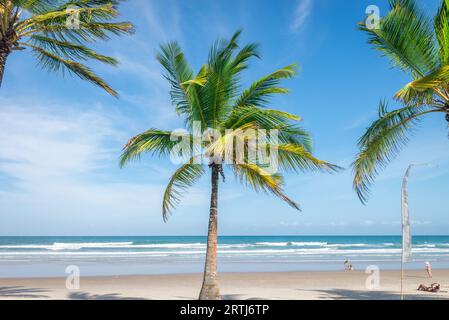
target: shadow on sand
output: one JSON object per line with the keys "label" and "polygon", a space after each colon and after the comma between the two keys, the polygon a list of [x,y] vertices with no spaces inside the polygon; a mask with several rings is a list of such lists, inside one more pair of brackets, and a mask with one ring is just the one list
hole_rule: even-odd
{"label": "shadow on sand", "polygon": [[48,298],[48,296],[43,294],[38,294],[48,292],[47,290],[36,288],[28,288],[21,286],[9,286],[7,287],[0,287],[0,298],[20,298],[33,299],[31,298],[39,299]]}
{"label": "shadow on sand", "polygon": [[[306,290],[298,289],[298,291],[311,291],[320,293],[319,299],[338,300],[400,300],[400,295],[395,293],[388,292],[382,291],[365,291],[353,290],[339,289],[317,290]],[[448,298],[437,294],[429,294],[430,295],[410,294],[406,294],[404,297],[405,300],[425,300],[446,299]]]}
{"label": "shadow on sand", "polygon": [[117,293],[105,294],[102,295],[92,294],[85,292],[73,292],[68,294],[67,298],[71,300],[148,300],[148,299],[140,297],[125,297]]}
{"label": "shadow on sand", "polygon": [[263,300],[263,299],[255,297],[247,298],[242,298],[244,297],[243,295],[235,294],[229,294],[225,295],[222,295],[222,300],[256,300]]}
{"label": "shadow on sand", "polygon": [[[254,297],[250,298],[245,298],[244,295],[236,294],[224,294],[221,296],[222,300],[226,301],[241,300],[239,301],[248,300],[264,300],[266,299]],[[177,296],[175,297],[183,300],[187,300],[198,301],[198,299],[196,298],[184,296]]]}

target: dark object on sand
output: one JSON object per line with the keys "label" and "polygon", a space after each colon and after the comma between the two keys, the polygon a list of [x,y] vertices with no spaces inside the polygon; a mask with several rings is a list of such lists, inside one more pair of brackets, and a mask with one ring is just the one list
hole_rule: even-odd
{"label": "dark object on sand", "polygon": [[430,285],[430,287],[427,286],[422,284],[418,287],[418,291],[422,291],[436,293],[440,291],[440,289],[441,285],[437,283],[434,283]]}

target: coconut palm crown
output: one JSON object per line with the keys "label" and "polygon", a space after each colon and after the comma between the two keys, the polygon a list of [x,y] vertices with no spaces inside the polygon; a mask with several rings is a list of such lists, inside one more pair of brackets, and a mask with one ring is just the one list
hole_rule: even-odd
{"label": "coconut palm crown", "polygon": [[355,175],[353,185],[360,199],[364,204],[368,200],[371,187],[380,171],[393,159],[409,140],[409,135],[424,116],[434,113],[441,114],[449,123],[449,0],[443,0],[436,13],[431,17],[423,10],[419,8],[414,0],[390,0],[390,12],[384,17],[380,19],[379,28],[373,28],[365,24],[360,24],[360,29],[368,35],[370,44],[392,62],[393,66],[408,74],[412,81],[395,94],[394,99],[401,106],[397,109],[389,112],[385,100],[380,103],[378,119],[371,124],[359,141],[360,151],[353,165]]}
{"label": "coconut palm crown", "polygon": [[[165,222],[171,212],[180,201],[180,197],[207,171],[211,172],[212,189],[205,272],[200,299],[218,299],[220,295],[216,276],[217,222],[218,183],[220,176],[225,177],[223,167],[229,167],[240,181],[256,190],[273,194],[295,209],[299,209],[299,205],[287,196],[283,190],[284,180],[280,171],[272,174],[262,165],[249,161],[246,154],[243,161],[223,162],[224,154],[230,154],[231,159],[236,161],[237,153],[229,150],[230,143],[241,132],[251,129],[276,129],[278,133],[277,144],[267,132],[266,145],[278,150],[279,170],[292,172],[317,170],[334,171],[339,167],[313,157],[310,135],[296,123],[301,119],[293,114],[269,108],[271,96],[288,93],[289,89],[279,86],[282,80],[291,78],[295,75],[296,65],[289,65],[259,79],[246,89],[242,88],[241,75],[248,67],[248,62],[251,58],[259,57],[258,45],[253,43],[239,47],[240,30],[229,40],[217,41],[210,50],[207,63],[195,74],[189,65],[180,46],[175,42],[162,45],[157,58],[165,71],[165,77],[171,85],[171,100],[179,116],[185,120],[186,134],[191,141],[195,140],[192,130],[195,123],[200,124],[202,129],[211,128],[220,134],[218,138],[206,140],[191,158],[179,167],[170,179],[165,191],[162,204],[162,212]],[[157,156],[169,156],[179,141],[171,138],[174,132],[157,129],[151,129],[132,138],[125,146],[120,162],[122,166],[146,153]],[[205,163],[194,161],[198,157],[206,158]],[[249,150],[247,140],[245,140],[245,151]]]}
{"label": "coconut palm crown", "polygon": [[107,40],[112,34],[119,35],[133,32],[133,25],[128,22],[114,22],[119,13],[117,7],[121,0],[115,0],[0,0],[0,87],[2,82],[8,57],[13,53],[22,50],[30,50],[33,54],[41,67],[51,72],[68,72],[94,84],[105,90],[113,96],[117,96],[116,91],[85,64],[89,61],[97,61],[111,65],[117,65],[117,60],[111,57],[100,54],[89,48],[89,44],[99,40]]}

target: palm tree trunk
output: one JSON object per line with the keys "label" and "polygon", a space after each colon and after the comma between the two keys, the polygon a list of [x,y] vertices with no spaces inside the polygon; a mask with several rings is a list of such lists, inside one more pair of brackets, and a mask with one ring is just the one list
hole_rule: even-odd
{"label": "palm tree trunk", "polygon": [[201,300],[220,300],[221,298],[217,277],[217,251],[218,229],[217,231],[218,223],[218,213],[217,209],[218,197],[219,167],[219,165],[213,164],[212,167],[212,186],[210,210],[210,215],[208,231],[207,246],[206,258],[205,265],[203,283],[199,298]]}
{"label": "palm tree trunk", "polygon": [[9,54],[9,50],[0,46],[0,87],[1,89],[3,77],[6,64],[6,61]]}

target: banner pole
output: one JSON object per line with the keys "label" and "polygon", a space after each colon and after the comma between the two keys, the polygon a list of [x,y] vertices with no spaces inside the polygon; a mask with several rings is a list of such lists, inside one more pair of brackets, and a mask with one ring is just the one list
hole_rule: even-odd
{"label": "banner pole", "polygon": [[408,182],[411,169],[414,165],[412,163],[408,168],[405,174],[402,185],[401,196],[401,202],[402,224],[402,239],[401,262],[401,268],[400,291],[400,299],[404,301],[404,263],[409,260],[411,252],[411,235],[410,222],[408,200]]}
{"label": "banner pole", "polygon": [[401,261],[401,275],[400,292],[400,299],[403,300],[404,300],[403,287],[404,270],[404,259],[403,250],[402,248]]}

